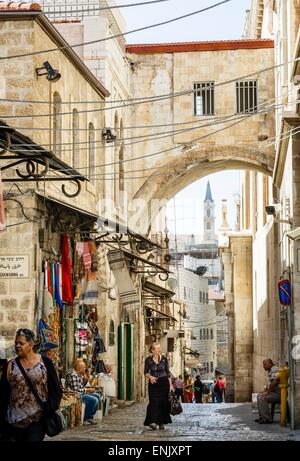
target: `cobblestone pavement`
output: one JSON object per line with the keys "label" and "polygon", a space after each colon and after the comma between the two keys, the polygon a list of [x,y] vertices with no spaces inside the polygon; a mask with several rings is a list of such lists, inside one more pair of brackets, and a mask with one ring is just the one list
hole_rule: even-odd
{"label": "cobblestone pavement", "polygon": [[279,415],[275,415],[275,423],[268,425],[261,425],[253,421],[257,417],[257,413],[253,413],[251,403],[239,404],[183,404],[183,413],[172,418],[173,424],[166,426],[165,430],[153,430],[143,425],[146,409],[146,403],[138,403],[124,409],[115,408],[113,414],[105,417],[97,425],[80,427],[69,430],[52,439],[66,441],[99,441],[103,440],[110,441],[280,441],[293,440],[293,434],[289,428],[281,427],[279,423]]}

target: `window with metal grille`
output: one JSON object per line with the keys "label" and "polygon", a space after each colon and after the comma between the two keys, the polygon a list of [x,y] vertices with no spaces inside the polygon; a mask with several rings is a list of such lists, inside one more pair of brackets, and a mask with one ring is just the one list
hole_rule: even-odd
{"label": "window with metal grille", "polygon": [[210,339],[213,339],[213,329],[211,329],[210,332]]}
{"label": "window with metal grille", "polygon": [[257,111],[258,97],[258,88],[257,81],[237,81],[236,84],[237,109],[237,113],[249,113]]}
{"label": "window with metal grille", "polygon": [[194,115],[214,115],[214,82],[204,82],[200,83],[194,83]]}

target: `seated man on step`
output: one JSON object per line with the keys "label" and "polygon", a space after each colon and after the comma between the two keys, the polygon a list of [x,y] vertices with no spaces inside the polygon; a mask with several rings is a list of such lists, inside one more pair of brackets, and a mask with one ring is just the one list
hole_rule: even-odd
{"label": "seated man on step", "polygon": [[85,406],[84,421],[84,425],[97,424],[97,422],[93,418],[99,407],[100,395],[96,393],[94,388],[86,388],[85,386],[88,380],[88,375],[86,366],[83,360],[76,360],[74,368],[66,377],[66,387],[81,394],[81,399]]}
{"label": "seated man on step", "polygon": [[255,420],[257,422],[261,424],[265,424],[272,423],[272,418],[270,412],[270,403],[280,403],[281,393],[279,383],[280,381],[278,377],[278,367],[274,365],[273,361],[270,359],[265,359],[263,362],[263,367],[268,373],[268,384],[263,392],[259,393],[257,397],[257,402],[259,414],[259,418]]}

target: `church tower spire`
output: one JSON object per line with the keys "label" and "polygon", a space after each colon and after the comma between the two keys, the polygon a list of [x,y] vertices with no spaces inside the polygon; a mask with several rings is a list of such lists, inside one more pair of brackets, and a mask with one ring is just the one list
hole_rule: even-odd
{"label": "church tower spire", "polygon": [[210,241],[214,242],[218,239],[216,239],[215,228],[215,204],[212,195],[211,188],[209,180],[207,184],[205,199],[204,202],[204,241]]}

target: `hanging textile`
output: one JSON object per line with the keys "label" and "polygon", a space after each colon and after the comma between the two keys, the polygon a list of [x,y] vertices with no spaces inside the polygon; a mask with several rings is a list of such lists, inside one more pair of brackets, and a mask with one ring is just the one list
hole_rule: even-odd
{"label": "hanging textile", "polygon": [[59,343],[57,337],[55,333],[49,326],[46,322],[41,319],[39,320],[38,329],[38,333],[40,338],[41,344],[40,348],[42,352],[48,349],[50,349],[57,348]]}
{"label": "hanging textile", "polygon": [[53,264],[54,268],[55,284],[55,295],[56,303],[60,306],[58,307],[63,308],[63,305],[62,300],[60,295],[59,284],[60,284],[59,279],[59,268],[60,264],[59,263],[55,263]]}
{"label": "hanging textile", "polygon": [[124,254],[121,250],[113,250],[108,252],[107,256],[110,267],[114,274],[123,307],[128,312],[133,312],[137,310],[140,306],[140,301],[139,296],[131,278],[130,273],[127,267]]}
{"label": "hanging textile", "polygon": [[47,261],[47,282],[48,290],[51,295],[52,298],[53,296],[52,284],[51,269],[51,262],[49,261]]}
{"label": "hanging textile", "polygon": [[0,231],[4,231],[6,229],[5,222],[5,210],[3,196],[2,181],[1,172],[1,168],[0,170]]}
{"label": "hanging textile", "polygon": [[[53,310],[53,299],[51,294],[49,290],[49,284],[48,286],[50,274],[50,263],[47,261],[45,261],[44,266],[45,273],[44,276],[44,281],[43,302],[43,316],[47,318],[52,310]],[[51,280],[50,278],[50,282],[51,284]]]}
{"label": "hanging textile", "polygon": [[95,305],[97,305],[98,299],[98,291],[97,274],[93,273],[88,279],[86,290],[84,298],[84,304],[88,306]]}
{"label": "hanging textile", "polygon": [[98,260],[97,247],[95,242],[94,241],[90,241],[89,243],[88,241],[90,253],[92,261],[91,270],[93,272],[97,272],[98,266]]}
{"label": "hanging textile", "polygon": [[86,272],[90,272],[92,263],[92,260],[89,247],[89,242],[84,242],[83,251],[83,261],[85,269]]}
{"label": "hanging textile", "polygon": [[72,280],[71,265],[70,252],[68,235],[64,235],[62,241],[62,300],[69,304],[73,303]]}

